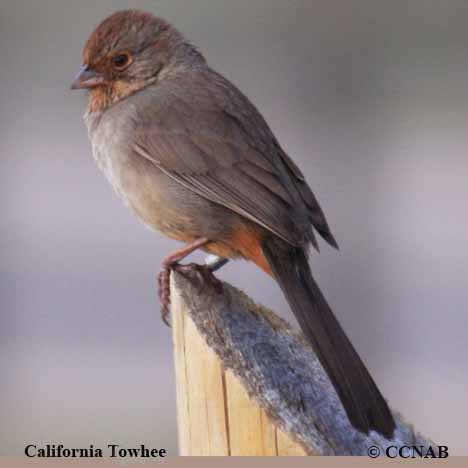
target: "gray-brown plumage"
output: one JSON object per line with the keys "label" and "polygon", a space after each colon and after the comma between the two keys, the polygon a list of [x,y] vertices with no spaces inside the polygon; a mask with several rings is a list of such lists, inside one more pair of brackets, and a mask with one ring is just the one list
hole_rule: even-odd
{"label": "gray-brown plumage", "polygon": [[299,169],[282,149],[263,118],[246,97],[228,81],[209,67],[201,54],[175,29],[166,22],[147,13],[131,10],[116,13],[104,21],[90,37],[83,52],[83,67],[72,87],[91,89],[86,119],[95,159],[121,198],[148,226],[189,245],[184,250],[166,261],[166,269],[196,247],[226,258],[243,258],[252,261],[278,281],[302,329],[314,348],[335,387],[353,425],[364,432],[374,429],[389,438],[393,434],[394,422],[389,408],[329,307],[312,277],[307,260],[308,245],[317,246],[314,229],[331,245],[336,246],[323,212]]}

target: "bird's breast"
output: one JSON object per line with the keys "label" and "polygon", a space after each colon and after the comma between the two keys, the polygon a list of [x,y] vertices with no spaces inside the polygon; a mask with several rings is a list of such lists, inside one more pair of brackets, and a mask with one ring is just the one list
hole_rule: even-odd
{"label": "bird's breast", "polygon": [[212,219],[214,209],[217,213],[218,208],[211,203],[185,188],[168,176],[155,165],[134,151],[131,144],[133,136],[121,119],[115,119],[111,121],[102,118],[97,125],[91,120],[87,120],[90,140],[92,144],[94,160],[118,196],[131,211],[147,226],[152,230],[161,232],[169,237],[183,241],[189,241],[205,235],[206,225],[202,219]]}
{"label": "bird's breast", "polygon": [[102,172],[117,194],[128,207],[129,203],[129,196],[128,190],[132,191],[130,186],[125,191],[125,166],[130,167],[128,163],[128,151],[124,144],[122,144],[119,129],[113,127],[113,125],[105,121],[101,121],[96,127],[92,121],[88,127],[89,135],[92,145],[93,157],[98,167]]}

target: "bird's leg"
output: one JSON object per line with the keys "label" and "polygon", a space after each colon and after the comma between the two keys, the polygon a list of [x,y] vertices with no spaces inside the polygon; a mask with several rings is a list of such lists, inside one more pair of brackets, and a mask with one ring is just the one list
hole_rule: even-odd
{"label": "bird's leg", "polygon": [[166,325],[170,326],[168,321],[170,298],[170,273],[172,268],[180,261],[199,248],[205,245],[209,242],[209,239],[201,238],[174,252],[163,260],[158,278],[159,299],[161,304],[161,318]]}
{"label": "bird's leg", "polygon": [[229,261],[229,259],[217,256],[218,255],[208,255],[205,260],[205,265],[209,270],[209,271],[213,273],[213,272],[217,271],[226,265]]}

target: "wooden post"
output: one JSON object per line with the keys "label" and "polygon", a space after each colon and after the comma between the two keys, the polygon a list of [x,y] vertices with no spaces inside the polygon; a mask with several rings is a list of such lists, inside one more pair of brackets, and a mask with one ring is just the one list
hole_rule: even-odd
{"label": "wooden post", "polygon": [[414,429],[396,413],[397,428],[394,440],[390,442],[374,432],[367,436],[357,431],[350,425],[332,386],[308,343],[284,321],[265,308],[254,303],[244,294],[226,283],[213,281],[194,267],[189,273],[173,273],[171,280],[171,294],[174,350],[176,375],[179,449],[181,455],[202,456],[233,456],[240,455],[263,456],[306,455],[367,455],[370,446],[385,447],[389,445],[433,445],[431,441],[415,433]]}

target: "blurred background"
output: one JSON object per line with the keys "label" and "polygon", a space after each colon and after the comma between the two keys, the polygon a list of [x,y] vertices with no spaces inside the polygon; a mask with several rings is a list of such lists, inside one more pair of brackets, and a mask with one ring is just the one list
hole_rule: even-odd
{"label": "blurred background", "polygon": [[[86,94],[67,90],[81,63],[81,49],[89,34],[104,17],[118,9],[133,7],[145,8],[171,21],[202,50],[211,65],[238,85],[261,110],[287,152],[299,163],[323,207],[342,249],[337,253],[322,243],[322,253],[312,255],[313,271],[341,322],[390,403],[422,432],[438,443],[448,445],[450,454],[468,454],[468,287],[468,3],[463,0],[392,0],[235,0],[100,1],[20,0],[0,4],[0,142],[1,160],[0,183],[0,455],[22,454],[26,444],[62,443],[69,447],[101,447],[112,442],[133,448],[142,443],[177,453],[175,392],[170,330],[161,324],[154,280],[162,257],[180,244],[151,233],[122,206],[93,162],[82,117]],[[239,261],[218,274],[293,321],[278,287],[254,266]]]}

